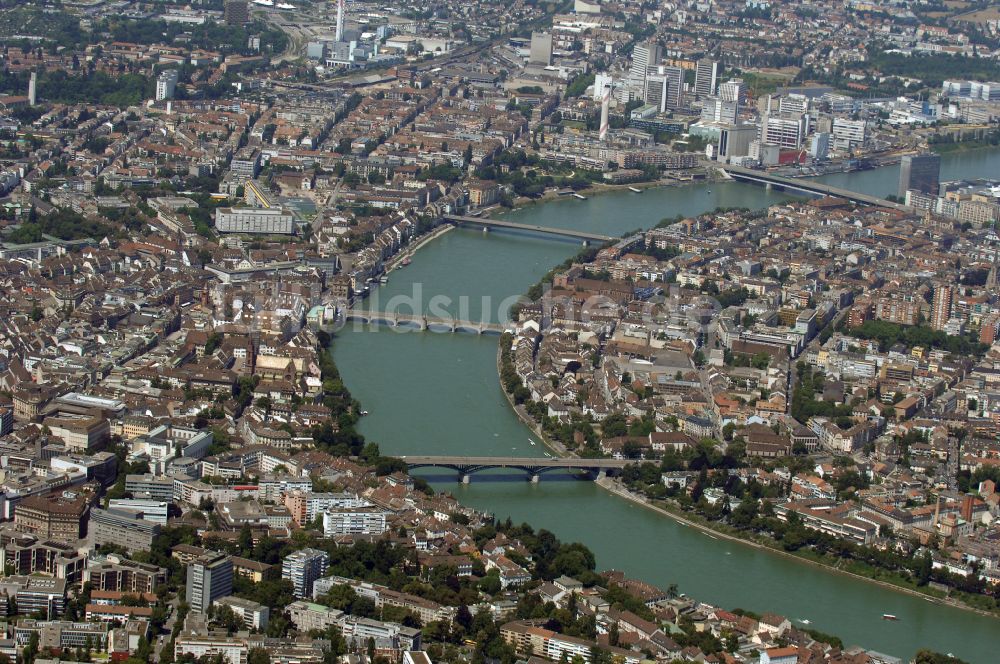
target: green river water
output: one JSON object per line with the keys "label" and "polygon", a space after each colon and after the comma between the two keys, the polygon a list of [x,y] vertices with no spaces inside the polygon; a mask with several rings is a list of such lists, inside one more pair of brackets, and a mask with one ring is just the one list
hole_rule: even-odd
{"label": "green river water", "polygon": [[[716,539],[609,493],[590,482],[548,475],[537,485],[520,476],[474,474],[470,485],[457,484],[452,474],[427,474],[437,489],[450,491],[464,504],[553,531],[564,541],[582,541],[595,552],[599,569],[616,568],[663,587],[675,582],[689,596],[724,607],[775,612],[853,643],[908,659],[923,646],[976,662],[1000,662],[1000,620],[944,606],[742,544]],[[544,448],[530,444],[531,432],[515,417],[502,393],[496,372],[497,337],[350,326],[338,334],[333,353],[347,386],[371,414],[362,420],[360,431],[390,455],[437,454],[541,456]],[[393,272],[369,302],[374,308],[410,313],[415,298],[426,313],[432,304],[464,320],[496,320],[504,299],[522,293],[553,266],[579,251],[577,243],[526,234],[454,229],[419,250],[408,267]],[[507,219],[527,224],[570,228],[616,235],[680,214],[692,215],[721,206],[762,207],[783,200],[786,195],[743,184],[728,182],[605,194],[585,200],[565,199],[531,206],[506,214]],[[1000,150],[970,152],[943,158],[942,178],[1000,177]],[[823,182],[882,196],[895,192],[898,166],[872,171],[824,176]],[[883,612],[899,616],[897,623],[881,620]]]}

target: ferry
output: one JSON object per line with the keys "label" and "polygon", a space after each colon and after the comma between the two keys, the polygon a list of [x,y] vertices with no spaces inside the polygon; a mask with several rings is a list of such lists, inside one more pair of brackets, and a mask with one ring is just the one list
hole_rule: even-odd
{"label": "ferry", "polygon": [[882,615],[882,619],[887,620],[893,621],[897,621],[898,619],[897,615],[887,613]]}
{"label": "ferry", "polygon": [[634,193],[642,193],[642,189],[637,188],[629,185],[628,189]]}

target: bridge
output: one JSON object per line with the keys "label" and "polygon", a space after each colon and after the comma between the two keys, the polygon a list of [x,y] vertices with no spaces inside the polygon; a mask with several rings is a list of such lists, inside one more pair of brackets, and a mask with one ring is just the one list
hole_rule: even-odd
{"label": "bridge", "polygon": [[834,196],[862,204],[889,208],[905,212],[913,212],[911,207],[874,196],[856,192],[841,188],[828,185],[804,178],[791,178],[751,169],[730,165],[720,165],[721,169],[736,180],[756,183],[818,196]]}
{"label": "bridge", "polygon": [[514,469],[526,472],[531,482],[538,482],[542,473],[560,470],[573,470],[586,472],[593,480],[619,472],[633,461],[599,458],[594,459],[576,458],[499,457],[439,456],[405,456],[401,458],[411,470],[419,468],[447,468],[457,472],[462,483],[469,483],[470,474],[480,471],[494,469]]}
{"label": "bridge", "polygon": [[594,242],[603,243],[611,242],[618,239],[610,236],[589,232],[524,224],[488,218],[482,218],[454,215],[443,215],[442,220],[458,225],[468,225],[481,227],[485,230],[492,228],[510,229],[564,237],[584,241],[584,243]]}
{"label": "bridge", "polygon": [[459,332],[477,334],[489,334],[500,335],[508,328],[498,323],[467,321],[440,317],[412,314],[358,310],[349,310],[345,315],[345,323],[353,322],[374,325],[385,325],[390,327],[438,332]]}

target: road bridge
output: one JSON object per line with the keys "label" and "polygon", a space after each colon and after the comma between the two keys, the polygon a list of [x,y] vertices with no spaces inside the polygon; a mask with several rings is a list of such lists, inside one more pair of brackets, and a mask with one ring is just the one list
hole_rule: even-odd
{"label": "road bridge", "polygon": [[586,243],[592,242],[605,243],[618,239],[606,235],[581,231],[523,224],[495,219],[452,215],[443,215],[442,219],[447,222],[459,225],[479,226],[485,229],[496,228],[510,229],[552,235],[574,239],[582,240]]}
{"label": "road bridge", "polygon": [[721,169],[733,178],[737,180],[761,184],[818,196],[833,196],[863,204],[889,208],[905,212],[913,212],[912,208],[908,206],[881,198],[825,184],[806,178],[791,178],[761,171],[732,165],[721,165]]}
{"label": "road bridge", "polygon": [[354,322],[358,323],[380,325],[405,329],[424,330],[439,332],[460,332],[476,334],[491,334],[498,335],[503,333],[507,327],[498,323],[469,321],[440,317],[413,314],[357,310],[349,310],[345,315],[345,323]]}
{"label": "road bridge", "polygon": [[530,481],[537,482],[542,473],[560,470],[573,470],[586,472],[593,480],[611,474],[615,474],[634,461],[600,458],[590,459],[580,458],[498,457],[442,456],[405,456],[400,458],[408,465],[409,470],[421,468],[444,468],[456,471],[462,483],[468,483],[470,475],[479,471],[495,469],[514,469],[526,472]]}

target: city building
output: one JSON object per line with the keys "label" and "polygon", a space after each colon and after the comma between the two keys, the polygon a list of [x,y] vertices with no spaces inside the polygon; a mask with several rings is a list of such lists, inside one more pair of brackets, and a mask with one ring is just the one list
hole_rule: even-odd
{"label": "city building", "polygon": [[280,208],[258,208],[247,207],[243,208],[217,208],[215,212],[215,228],[222,233],[265,234],[275,234],[292,235],[295,230],[293,212]]}
{"label": "city building", "polygon": [[113,508],[106,510],[96,507],[91,511],[90,526],[93,542],[98,545],[112,545],[120,547],[130,552],[141,551],[147,551],[151,548],[154,537],[160,532],[161,524],[145,520],[141,511]]}
{"label": "city building", "polygon": [[900,166],[900,176],[897,196],[904,201],[907,190],[913,190],[928,194],[938,194],[940,175],[940,156],[933,154],[903,155]]}
{"label": "city building", "polygon": [[186,600],[192,611],[204,613],[214,601],[232,594],[233,578],[233,567],[231,558],[225,554],[214,552],[209,552],[198,557],[189,564],[187,569]]}
{"label": "city building", "polygon": [[386,520],[386,513],[378,507],[362,507],[358,508],[334,508],[323,513],[323,524],[325,536],[344,535],[379,535],[385,532],[387,527]]}
{"label": "city building", "polygon": [[157,78],[156,83],[155,100],[160,101],[174,98],[175,89],[179,79],[179,72],[175,69],[169,69],[162,72]]}
{"label": "city building", "polygon": [[28,496],[17,503],[15,510],[15,527],[20,532],[30,533],[41,538],[49,538],[64,542],[74,542],[87,534],[87,517],[90,511],[90,496],[85,492],[68,490],[58,494]]}
{"label": "city building", "polygon": [[932,328],[936,330],[945,330],[952,313],[954,290],[951,286],[942,285],[935,288],[933,297],[930,323]]}
{"label": "city building", "polygon": [[325,552],[310,548],[306,548],[293,552],[282,561],[282,578],[292,582],[294,589],[294,596],[298,598],[312,597],[314,582],[325,575],[329,562],[329,556]]}
{"label": "city building", "polygon": [[532,32],[531,36],[530,47],[529,63],[547,66],[552,64],[552,34],[549,32]]}
{"label": "city building", "polygon": [[216,608],[224,606],[230,608],[237,616],[243,620],[244,626],[248,629],[265,630],[269,622],[269,607],[253,601],[242,598],[231,596],[220,598],[215,603]]}
{"label": "city building", "polygon": [[697,99],[703,99],[715,94],[720,65],[718,61],[707,58],[704,58],[696,62],[694,91]]}
{"label": "city building", "polygon": [[248,0],[226,0],[224,4],[224,20],[226,24],[232,26],[243,25],[249,21]]}

